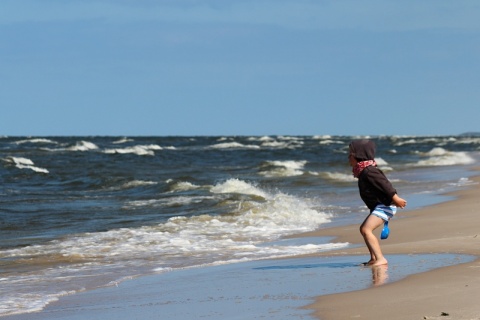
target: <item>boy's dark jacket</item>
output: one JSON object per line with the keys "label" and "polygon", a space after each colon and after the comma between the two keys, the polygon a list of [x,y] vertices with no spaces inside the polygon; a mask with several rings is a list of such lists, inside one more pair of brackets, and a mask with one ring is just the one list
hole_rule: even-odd
{"label": "boy's dark jacket", "polygon": [[[378,204],[391,205],[393,196],[397,193],[393,186],[382,171],[375,166],[367,166],[360,174],[358,178],[358,184],[360,195],[362,199],[370,210],[371,213]],[[350,148],[353,152],[355,158],[359,161],[374,160],[375,152],[375,145],[373,141],[367,140],[355,140],[350,144]]]}

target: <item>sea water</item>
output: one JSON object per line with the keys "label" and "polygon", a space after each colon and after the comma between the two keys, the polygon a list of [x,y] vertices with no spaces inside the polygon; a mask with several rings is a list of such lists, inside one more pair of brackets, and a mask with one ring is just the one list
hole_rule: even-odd
{"label": "sea water", "polygon": [[[117,285],[126,279],[153,273],[161,273],[202,266],[212,266],[319,252],[349,246],[349,243],[279,241],[282,237],[334,225],[356,223],[362,220],[368,212],[359,197],[357,187],[347,160],[349,142],[357,137],[335,136],[280,136],[242,137],[0,137],[0,303],[0,316],[40,310],[61,296],[105,286]],[[470,185],[471,167],[478,165],[480,138],[464,136],[422,137],[371,137],[377,144],[377,162],[411,208],[442,201],[440,194]]]}

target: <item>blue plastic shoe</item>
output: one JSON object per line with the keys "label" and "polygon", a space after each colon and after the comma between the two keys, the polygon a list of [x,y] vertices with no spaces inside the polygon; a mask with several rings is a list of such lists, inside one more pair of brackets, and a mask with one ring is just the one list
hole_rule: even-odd
{"label": "blue plastic shoe", "polygon": [[385,221],[384,223],[384,227],[381,233],[381,239],[383,240],[388,238],[390,231],[388,225],[388,221]]}

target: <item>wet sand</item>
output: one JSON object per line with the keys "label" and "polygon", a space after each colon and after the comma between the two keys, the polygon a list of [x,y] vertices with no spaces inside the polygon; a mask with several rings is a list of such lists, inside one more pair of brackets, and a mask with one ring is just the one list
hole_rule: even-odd
{"label": "wet sand", "polygon": [[[475,261],[412,275],[403,280],[363,290],[316,297],[316,301],[307,307],[314,311],[315,316],[322,320],[375,319],[403,320],[410,319],[453,319],[464,320],[480,319],[480,262],[478,258],[480,251],[480,184],[480,177],[470,178],[476,183],[467,189],[453,193],[455,200],[412,211],[399,211],[390,225],[390,238],[381,242],[382,250],[387,259],[389,255],[402,254],[443,253],[468,254],[476,257]],[[316,231],[303,236],[337,236],[336,241],[362,244],[363,240],[358,231],[358,226],[347,226]],[[366,261],[370,258],[365,245],[354,248],[325,253],[322,255],[363,255]]]}
{"label": "wet sand", "polygon": [[[360,263],[369,259],[368,252],[358,231],[358,224],[319,230],[281,241],[317,241],[334,237],[336,242],[348,242],[352,244],[349,248],[287,259],[254,261],[221,266],[190,269],[143,277],[123,282],[115,286],[67,296],[35,313],[14,315],[1,318],[10,320],[63,319],[174,319],[178,320],[205,319],[213,320],[236,319],[310,319],[312,315],[322,320],[353,319],[454,319],[467,320],[480,319],[480,263],[477,258],[480,252],[480,185],[480,177],[471,178],[476,184],[454,194],[455,200],[415,210],[401,210],[390,224],[390,238],[381,242],[385,257],[390,260],[388,267],[360,267]],[[305,307],[316,296],[315,302]]]}

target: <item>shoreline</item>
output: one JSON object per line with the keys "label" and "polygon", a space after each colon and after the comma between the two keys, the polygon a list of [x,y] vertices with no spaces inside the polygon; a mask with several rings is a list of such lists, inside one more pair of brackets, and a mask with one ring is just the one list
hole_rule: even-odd
{"label": "shoreline", "polygon": [[[275,307],[285,313],[296,310],[310,316],[325,320],[386,318],[391,319],[452,319],[469,320],[480,319],[480,308],[476,308],[480,279],[476,280],[480,266],[479,256],[480,246],[480,218],[475,210],[479,203],[480,176],[473,176],[469,178],[476,183],[454,192],[448,193],[453,199],[426,207],[399,211],[390,225],[391,233],[389,239],[381,242],[383,252],[390,261],[389,280],[376,286],[371,282],[376,273],[369,267],[358,267],[359,263],[368,257],[368,252],[359,233],[357,224],[332,227],[292,236],[287,238],[301,238],[305,237],[334,238],[328,242],[348,242],[352,245],[348,248],[327,251],[313,254],[214,267],[194,269],[166,274],[142,277],[121,283],[116,287],[109,287],[62,297],[39,312],[4,316],[2,319],[93,319],[114,319],[147,318],[189,305],[188,312],[208,310],[202,317],[208,319],[229,319],[226,309],[238,308],[251,310],[253,318],[264,303],[276,303]],[[437,265],[440,254],[457,254],[475,256],[475,261],[466,263],[459,259],[445,267]],[[320,292],[315,287],[319,285],[331,288],[340,285],[347,288],[344,293]],[[196,314],[180,315],[178,309],[171,319],[195,319]],[[192,291],[192,297],[176,291],[179,283],[185,286],[183,292]],[[411,257],[425,259],[420,262],[407,262]],[[287,292],[282,290],[278,283],[286,283]],[[267,310],[268,315],[275,319],[274,314]],[[206,288],[212,291],[204,297]],[[292,312],[292,319],[300,315]],[[218,281],[217,277],[224,278],[224,282]],[[186,283],[185,278],[191,279],[191,283]],[[441,317],[442,312],[451,315]],[[290,304],[295,300],[296,308]],[[408,265],[409,271],[402,270]],[[215,286],[210,286],[213,278]]]}
{"label": "shoreline", "polygon": [[[480,319],[480,308],[478,304],[478,293],[480,289],[480,227],[479,203],[480,176],[474,176],[470,178],[475,184],[448,194],[455,196],[453,200],[410,211],[399,211],[390,225],[390,238],[381,242],[382,250],[387,259],[389,255],[400,254],[436,254],[443,253],[472,255],[477,258],[472,262],[445,267],[411,275],[402,280],[358,291],[318,296],[314,303],[304,307],[313,311],[314,316],[323,320],[366,319],[389,319],[393,320],[418,319],[456,319],[467,320]],[[368,252],[359,233],[357,224],[305,233],[301,236],[328,236],[335,237],[334,242],[348,242],[352,244],[363,244],[357,247],[314,254],[318,256],[364,255],[368,259]]]}

